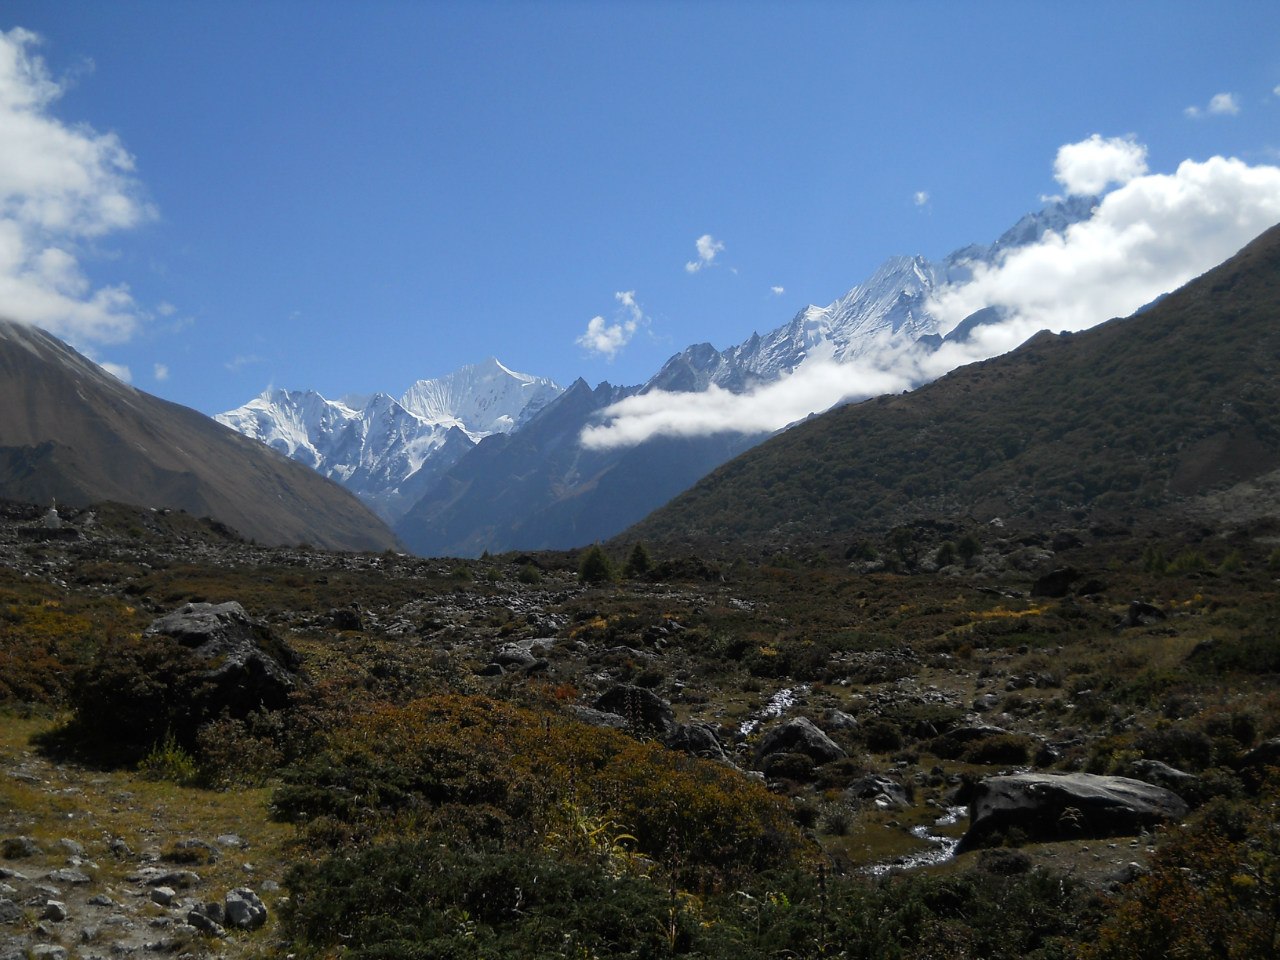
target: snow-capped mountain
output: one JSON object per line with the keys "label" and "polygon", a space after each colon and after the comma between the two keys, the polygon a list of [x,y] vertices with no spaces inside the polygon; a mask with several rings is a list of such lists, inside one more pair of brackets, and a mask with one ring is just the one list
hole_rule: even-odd
{"label": "snow-capped mountain", "polygon": [[788,374],[812,356],[848,362],[894,341],[934,343],[942,341],[937,319],[926,308],[930,299],[943,285],[970,280],[974,263],[995,263],[1006,251],[1037,241],[1048,231],[1060,232],[1089,216],[1098,200],[1088,197],[1073,197],[1053,203],[1039,212],[1025,216],[990,246],[971,245],[960,249],[935,263],[922,256],[898,256],[887,259],[872,276],[826,307],[810,305],[800,310],[790,322],[763,335],[755,334],[742,343],[720,351],[708,344],[693,345],[674,357],[644,386],[646,390],[693,391],[705,389],[712,383],[737,393]]}
{"label": "snow-capped mountain", "polygon": [[313,390],[270,389],[241,407],[215,416],[216,420],[307,465],[351,490],[390,523],[399,518],[443,469],[451,465],[480,440],[495,433],[511,433],[563,391],[554,381],[515,372],[491,358],[437,379],[416,381],[399,400],[385,393],[329,400]]}
{"label": "snow-capped mountain", "polygon": [[726,460],[763,439],[763,435],[653,439],[631,449],[587,450],[576,441],[586,426],[598,422],[602,410],[623,397],[650,390],[701,391],[714,384],[737,393],[783,377],[811,358],[852,361],[872,350],[919,345],[935,348],[946,339],[963,339],[971,329],[992,319],[992,307],[945,331],[927,306],[940,287],[970,279],[976,263],[996,263],[1005,253],[1088,218],[1097,200],[1072,196],[1023,218],[992,244],[967,246],[936,262],[920,256],[890,257],[867,279],[827,306],[808,305],[782,326],[721,351],[706,343],[693,345],[673,357],[644,385],[623,387],[577,383],[567,392],[549,381],[514,373],[493,359],[438,379],[417,382],[397,400],[386,394],[329,401],[312,391],[272,391],[216,419],[305,463],[345,485],[392,524],[403,541],[418,552],[436,554],[573,546],[613,536]]}

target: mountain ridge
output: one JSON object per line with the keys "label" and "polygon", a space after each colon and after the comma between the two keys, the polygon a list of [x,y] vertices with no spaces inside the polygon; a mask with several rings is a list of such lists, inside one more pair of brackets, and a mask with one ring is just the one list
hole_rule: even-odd
{"label": "mountain ridge", "polygon": [[392,533],[351,494],[296,462],[238,434],[195,411],[145,393],[124,383],[52,336],[29,325],[0,320],[0,496],[44,504],[54,500],[78,506],[105,500],[185,510],[198,516],[209,515],[253,539],[272,544],[310,543],[335,549],[387,549],[398,545]]}
{"label": "mountain ridge", "polygon": [[984,522],[1036,514],[1064,516],[1101,511],[1123,516],[1259,478],[1280,467],[1280,331],[1274,330],[1274,305],[1280,302],[1280,231],[1280,225],[1265,232],[1231,259],[1137,313],[1073,334],[1038,333],[1013,352],[958,369],[908,394],[878,397],[810,419],[726,464],[618,538],[654,540],[710,549],[729,540],[763,551],[797,548],[833,549],[859,529],[884,529],[916,519],[965,516]]}

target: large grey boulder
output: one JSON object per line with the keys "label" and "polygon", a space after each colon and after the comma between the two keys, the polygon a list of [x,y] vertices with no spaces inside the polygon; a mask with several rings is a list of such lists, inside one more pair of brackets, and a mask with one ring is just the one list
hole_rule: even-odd
{"label": "large grey boulder", "polygon": [[238,602],[190,603],[154,621],[146,630],[148,636],[164,636],[191,650],[196,658],[207,663],[202,704],[194,705],[197,715],[215,716],[225,711],[234,717],[243,717],[256,710],[275,710],[284,708],[297,683],[295,671],[300,660],[292,649],[275,637],[265,625],[252,619]]}
{"label": "large grey boulder", "polygon": [[807,718],[797,717],[778,724],[765,733],[756,749],[757,760],[762,762],[772,755],[782,753],[793,753],[805,755],[818,765],[846,757],[846,752]]}
{"label": "large grey boulder", "polygon": [[1066,774],[1024,773],[988,778],[977,783],[971,801],[970,826],[960,844],[961,851],[979,847],[998,837],[1007,837],[1015,829],[1032,840],[1055,840],[1130,835],[1166,821],[1181,819],[1188,811],[1188,805],[1170,790],[1134,779],[1078,773]]}
{"label": "large grey boulder", "polygon": [[246,930],[253,930],[262,926],[267,921],[268,911],[262,901],[251,888],[236,888],[226,894],[224,905],[224,915],[228,926]]}
{"label": "large grey boulder", "polygon": [[633,731],[662,736],[669,732],[675,721],[674,712],[670,704],[648,689],[628,684],[616,684],[600,696],[592,706],[596,710],[622,717]]}
{"label": "large grey boulder", "polygon": [[727,760],[723,747],[713,726],[709,723],[696,721],[688,724],[674,724],[664,738],[664,745],[672,749],[680,750],[693,756],[722,761]]}

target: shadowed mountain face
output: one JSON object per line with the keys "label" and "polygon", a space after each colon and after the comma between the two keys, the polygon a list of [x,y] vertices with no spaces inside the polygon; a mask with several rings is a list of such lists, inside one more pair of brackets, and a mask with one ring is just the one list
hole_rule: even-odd
{"label": "shadowed mountain face", "polygon": [[751,442],[735,435],[693,440],[659,438],[626,450],[591,450],[578,443],[581,431],[601,409],[636,391],[603,383],[593,390],[580,379],[539,413],[518,433],[487,437],[448,471],[396,525],[396,532],[408,547],[420,555],[474,556],[513,549],[567,549],[611,536],[669,499]]}
{"label": "shadowed mountain face", "polygon": [[910,394],[877,398],[819,416],[734,459],[619,538],[663,541],[710,549],[727,544],[735,549],[838,548],[859,534],[923,518],[968,517],[979,520],[1068,514],[1084,510],[1123,514],[1180,503],[1189,507],[1240,500],[1227,495],[1251,491],[1253,516],[1279,512],[1280,503],[1264,502],[1280,460],[1280,226],[1267,231],[1235,257],[1135,316],[1072,335],[1041,333],[1010,354],[963,368]]}
{"label": "shadowed mountain face", "polygon": [[384,549],[397,545],[392,533],[353,496],[308,468],[230,430],[195,411],[151,396],[123,383],[52,336],[30,326],[0,320],[0,496],[20,500],[84,505],[104,500],[184,510],[197,516],[210,515],[247,537],[269,544],[307,543],[334,549]]}

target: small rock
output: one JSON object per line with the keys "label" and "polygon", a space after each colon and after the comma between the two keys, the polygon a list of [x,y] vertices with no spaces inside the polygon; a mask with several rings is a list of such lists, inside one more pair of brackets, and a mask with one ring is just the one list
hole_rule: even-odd
{"label": "small rock", "polygon": [[86,901],[88,905],[111,908],[115,906],[115,903],[109,895],[99,893],[93,896]]}
{"label": "small rock", "polygon": [[128,858],[133,856],[133,852],[128,843],[123,838],[117,837],[111,840],[108,846],[109,851],[115,856],[122,859]]}
{"label": "small rock", "polygon": [[170,906],[176,896],[176,892],[172,887],[166,886],[157,886],[151,890],[151,900],[161,906]]}
{"label": "small rock", "polygon": [[200,876],[191,870],[174,870],[172,871],[161,871],[151,878],[144,881],[150,886],[171,886],[176,888],[185,889],[200,883]]}
{"label": "small rock", "polygon": [[82,858],[85,853],[83,846],[76,841],[69,838],[62,838],[56,843],[68,856]]}
{"label": "small rock", "polygon": [[226,932],[224,928],[213,919],[196,910],[188,912],[187,920],[188,924],[201,933],[209,937],[220,938],[224,937]]}
{"label": "small rock", "polygon": [[50,900],[46,902],[41,918],[55,922],[61,922],[65,921],[68,915],[65,903],[57,900]]}
{"label": "small rock", "polygon": [[238,848],[243,848],[247,847],[247,843],[239,836],[235,834],[224,834],[215,838],[215,843],[220,846]]}
{"label": "small rock", "polygon": [[71,868],[63,868],[52,872],[48,874],[47,878],[57,883],[63,883],[71,885],[81,885],[90,883],[93,879],[81,871]]}
{"label": "small rock", "polygon": [[0,924],[10,924],[18,922],[22,917],[22,911],[20,907],[10,899],[0,899]]}
{"label": "small rock", "polygon": [[64,947],[54,944],[36,944],[30,948],[30,952],[31,960],[66,960],[68,953]]}

